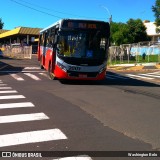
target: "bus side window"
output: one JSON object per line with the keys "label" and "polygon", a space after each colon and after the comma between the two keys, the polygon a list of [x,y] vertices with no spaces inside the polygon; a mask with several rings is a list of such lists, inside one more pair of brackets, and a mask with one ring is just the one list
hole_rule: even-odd
{"label": "bus side window", "polygon": [[54,28],[51,28],[48,33],[47,40],[46,44],[47,42],[46,46],[52,48],[54,47],[55,36],[55,32]]}
{"label": "bus side window", "polygon": [[44,47],[46,47],[47,35],[47,33],[44,33],[44,39],[43,43]]}
{"label": "bus side window", "polygon": [[44,34],[41,34],[40,37],[40,45],[43,46],[44,44]]}

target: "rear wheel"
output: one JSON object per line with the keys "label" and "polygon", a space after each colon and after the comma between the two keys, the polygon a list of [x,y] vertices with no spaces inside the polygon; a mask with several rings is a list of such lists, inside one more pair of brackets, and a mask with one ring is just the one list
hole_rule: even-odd
{"label": "rear wheel", "polygon": [[44,69],[43,65],[42,64],[42,55],[40,59],[40,63],[39,66],[40,64],[40,69]]}
{"label": "rear wheel", "polygon": [[56,80],[57,79],[52,71],[52,66],[53,65],[49,64],[48,71],[49,78],[52,80]]}

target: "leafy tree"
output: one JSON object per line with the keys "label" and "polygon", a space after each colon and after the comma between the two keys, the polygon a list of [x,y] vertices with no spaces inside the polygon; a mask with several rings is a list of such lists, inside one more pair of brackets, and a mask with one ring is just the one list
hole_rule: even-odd
{"label": "leafy tree", "polygon": [[127,20],[128,30],[128,38],[130,43],[137,43],[142,41],[146,41],[150,40],[148,36],[147,35],[146,28],[143,23],[141,19],[135,19],[137,20],[131,19],[128,21]]}
{"label": "leafy tree", "polygon": [[111,42],[116,45],[118,45],[123,44],[128,42],[127,33],[128,31],[127,24],[123,23],[118,23],[112,22],[111,25]]}
{"label": "leafy tree", "polygon": [[150,40],[148,36],[147,37],[146,28],[143,23],[140,19],[134,20],[135,19],[130,19],[130,20],[126,22],[128,23],[118,23],[112,22],[111,25],[111,43],[117,45],[125,44],[136,43],[142,41],[146,41]]}
{"label": "leafy tree", "polygon": [[157,26],[160,26],[160,0],[156,0],[155,5],[156,6],[152,6],[152,10],[154,13],[154,15],[156,19],[155,21],[156,21]]}
{"label": "leafy tree", "polygon": [[160,34],[160,0],[156,0],[155,5],[156,6],[152,6],[152,10],[154,13],[154,15],[156,19],[155,20],[157,27],[157,32],[159,32]]}
{"label": "leafy tree", "polygon": [[1,17],[0,19],[0,29],[2,29],[4,24],[2,21]]}

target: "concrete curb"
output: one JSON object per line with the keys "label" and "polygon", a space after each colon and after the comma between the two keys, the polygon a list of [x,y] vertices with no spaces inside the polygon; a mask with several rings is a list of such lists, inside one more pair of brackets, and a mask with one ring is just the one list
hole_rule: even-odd
{"label": "concrete curb", "polygon": [[110,66],[107,67],[108,70],[125,71],[142,71],[155,70],[159,70],[160,68],[160,64],[154,63],[145,63],[141,64],[135,64],[137,65],[133,64],[122,64],[118,65]]}

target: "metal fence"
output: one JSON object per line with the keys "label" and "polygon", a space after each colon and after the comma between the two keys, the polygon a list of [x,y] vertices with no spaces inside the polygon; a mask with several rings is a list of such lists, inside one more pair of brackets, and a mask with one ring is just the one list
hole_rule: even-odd
{"label": "metal fence", "polygon": [[118,46],[111,46],[109,49],[109,59],[108,63],[110,64],[114,64],[133,63],[140,63],[155,62],[160,63],[160,42],[138,42],[140,43],[129,44],[125,44]]}
{"label": "metal fence", "polygon": [[32,53],[32,46],[22,46],[24,47],[14,44],[16,45],[11,45],[10,47],[10,45],[3,47],[4,49],[3,53],[4,55],[5,56],[13,58],[22,59],[31,59]]}

